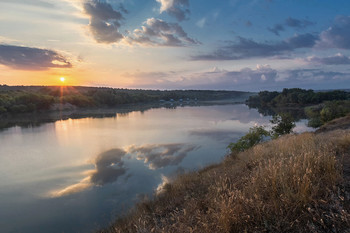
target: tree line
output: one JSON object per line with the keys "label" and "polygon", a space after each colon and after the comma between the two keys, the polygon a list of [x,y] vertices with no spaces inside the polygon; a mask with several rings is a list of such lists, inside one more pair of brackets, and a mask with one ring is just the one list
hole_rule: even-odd
{"label": "tree line", "polygon": [[195,101],[218,100],[235,98],[247,95],[250,93],[235,91],[221,91],[199,90],[152,90],[130,89],[103,88],[93,87],[63,87],[55,86],[51,87],[29,86],[12,86],[0,85],[0,114],[11,113],[37,112],[50,110],[56,104],[70,104],[78,108],[97,107],[114,107],[123,104],[127,104],[142,103],[160,101]]}

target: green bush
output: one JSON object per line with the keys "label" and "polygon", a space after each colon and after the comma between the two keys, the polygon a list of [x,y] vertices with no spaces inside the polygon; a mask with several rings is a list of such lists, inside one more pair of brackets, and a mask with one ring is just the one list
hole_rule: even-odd
{"label": "green bush", "polygon": [[263,141],[264,137],[266,137],[270,135],[270,133],[269,132],[265,130],[263,126],[256,126],[252,128],[251,127],[247,134],[239,139],[236,143],[230,143],[228,146],[228,147],[231,151],[231,153],[237,153],[245,150],[250,148],[259,143]]}

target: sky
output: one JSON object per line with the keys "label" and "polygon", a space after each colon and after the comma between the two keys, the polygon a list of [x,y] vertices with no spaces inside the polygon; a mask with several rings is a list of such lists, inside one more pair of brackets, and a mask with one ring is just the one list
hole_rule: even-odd
{"label": "sky", "polygon": [[280,90],[284,88],[327,89],[339,89],[350,88],[350,1],[345,0],[192,0],[0,0],[0,84],[15,85],[61,85],[60,77],[65,77],[64,85],[99,86],[122,88],[165,89],[201,89],[254,91],[269,90]]}

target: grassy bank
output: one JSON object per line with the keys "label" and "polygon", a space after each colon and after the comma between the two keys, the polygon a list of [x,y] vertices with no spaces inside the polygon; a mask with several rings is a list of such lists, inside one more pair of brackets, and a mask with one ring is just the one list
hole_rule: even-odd
{"label": "grassy bank", "polygon": [[350,230],[350,205],[349,201],[350,159],[350,129],[326,131],[319,133],[306,133],[299,135],[287,135],[271,141],[260,144],[246,151],[228,156],[222,163],[210,166],[200,171],[182,175],[178,177],[169,184],[164,185],[162,192],[152,200],[144,201],[140,203],[126,216],[118,220],[109,228],[101,232],[345,232]]}

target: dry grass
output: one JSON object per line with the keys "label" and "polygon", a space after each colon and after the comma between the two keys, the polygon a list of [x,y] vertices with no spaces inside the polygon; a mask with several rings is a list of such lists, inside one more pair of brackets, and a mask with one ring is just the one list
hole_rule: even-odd
{"label": "dry grass", "polygon": [[201,171],[182,175],[165,187],[165,191],[153,200],[139,203],[131,213],[123,218],[116,221],[113,226],[103,232],[232,232],[350,232],[349,197],[348,183],[350,174],[343,173],[343,161],[349,161],[350,141],[350,130],[318,134],[306,133],[299,135],[290,135],[265,143],[256,146],[249,150],[233,156],[229,156],[220,164],[209,167]]}

